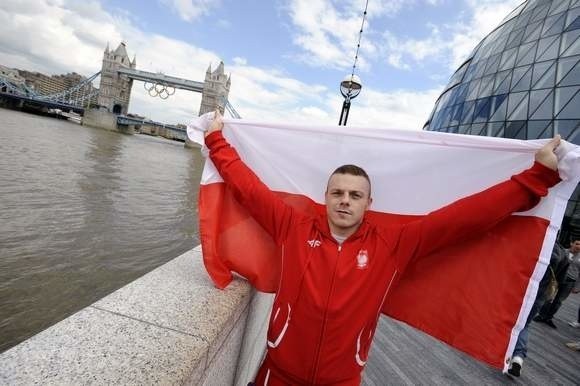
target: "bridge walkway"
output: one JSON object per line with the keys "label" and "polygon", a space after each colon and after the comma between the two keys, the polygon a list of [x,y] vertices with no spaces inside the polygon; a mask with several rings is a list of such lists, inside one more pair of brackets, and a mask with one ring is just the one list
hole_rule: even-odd
{"label": "bridge walkway", "polygon": [[528,347],[528,357],[525,361],[521,377],[516,379],[509,378],[498,370],[481,363],[423,333],[395,320],[382,316],[376,334],[363,380],[364,386],[403,385],[535,385],[539,386],[552,385],[580,385],[580,352],[573,351],[565,346],[565,342],[580,341],[580,330],[567,325],[569,321],[576,320],[580,299],[580,294],[571,294],[554,318],[557,329],[532,321]]}

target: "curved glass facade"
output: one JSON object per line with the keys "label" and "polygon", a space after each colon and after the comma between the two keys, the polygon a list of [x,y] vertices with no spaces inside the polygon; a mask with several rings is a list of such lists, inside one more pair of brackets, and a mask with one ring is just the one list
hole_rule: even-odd
{"label": "curved glass facade", "polygon": [[468,58],[453,75],[444,91],[437,101],[434,109],[424,129],[435,131],[525,139],[548,138],[557,133],[570,142],[580,144],[580,0],[528,0],[515,9],[496,29],[481,41]]}

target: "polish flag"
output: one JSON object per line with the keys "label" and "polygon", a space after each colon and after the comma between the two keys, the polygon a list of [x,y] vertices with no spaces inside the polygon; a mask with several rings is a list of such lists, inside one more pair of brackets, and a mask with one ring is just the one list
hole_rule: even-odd
{"label": "polish flag", "polygon": [[[547,140],[526,141],[422,131],[389,130],[376,128],[286,125],[224,118],[224,135],[243,160],[271,190],[282,196],[288,204],[307,212],[323,210],[326,184],[330,173],[341,164],[355,164],[365,169],[371,178],[373,202],[369,215],[378,223],[406,222],[505,180],[531,166],[536,152]],[[553,246],[568,200],[579,180],[580,148],[565,142],[558,147],[559,171],[562,179],[536,207],[526,213],[516,213],[493,228],[472,238],[411,262],[397,287],[392,289],[382,313],[417,328],[481,361],[505,371],[516,341],[536,296],[538,285],[548,265]],[[207,158],[202,176],[199,198],[200,233],[205,266],[216,286],[224,289],[232,279],[232,271],[244,276],[261,292],[276,292],[280,269],[276,256],[281,252],[269,236],[237,202],[225,185],[211,161]],[[203,132],[212,117],[211,113],[197,119],[188,128],[189,138],[203,145]]]}

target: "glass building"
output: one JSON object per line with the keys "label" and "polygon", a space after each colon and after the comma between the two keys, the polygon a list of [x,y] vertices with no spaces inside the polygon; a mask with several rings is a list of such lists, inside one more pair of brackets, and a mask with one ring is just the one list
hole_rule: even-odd
{"label": "glass building", "polygon": [[[551,138],[557,133],[570,142],[580,145],[580,0],[529,0],[524,2],[508,15],[495,30],[483,39],[453,75],[437,102],[424,129],[433,131],[523,139]],[[580,188],[576,190],[569,204],[562,230],[565,238],[577,228],[580,236]]]}

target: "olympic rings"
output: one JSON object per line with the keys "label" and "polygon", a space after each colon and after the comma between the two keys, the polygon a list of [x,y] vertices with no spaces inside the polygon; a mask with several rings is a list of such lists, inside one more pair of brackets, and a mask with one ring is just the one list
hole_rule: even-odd
{"label": "olympic rings", "polygon": [[159,96],[162,99],[166,99],[175,93],[175,87],[170,86],[166,84],[160,83],[156,83],[144,82],[144,87],[145,89],[151,97],[155,97]]}

